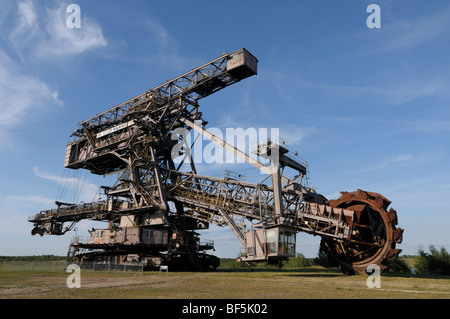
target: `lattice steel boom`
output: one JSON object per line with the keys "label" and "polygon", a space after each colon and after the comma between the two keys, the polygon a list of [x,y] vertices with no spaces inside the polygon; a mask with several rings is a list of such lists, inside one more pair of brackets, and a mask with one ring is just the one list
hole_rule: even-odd
{"label": "lattice steel boom", "polygon": [[[91,118],[79,123],[67,148],[64,166],[70,169],[86,169],[97,175],[118,174],[115,185],[103,187],[107,199],[90,203],[70,204],[57,202],[57,208],[42,211],[28,220],[34,224],[32,235],[63,235],[82,219],[106,221],[109,227],[93,230],[87,240],[78,238],[71,244],[68,255],[70,262],[82,263],[87,260],[123,262],[140,261],[151,267],[167,264],[179,269],[215,269],[219,264],[218,258],[205,252],[214,248],[213,242],[201,242],[196,230],[207,229],[210,223],[231,228],[244,247],[244,255],[239,260],[251,263],[259,261],[277,262],[295,256],[295,233],[304,232],[322,237],[321,249],[346,273],[365,272],[368,264],[377,264],[384,270],[388,260],[396,259],[400,251],[394,246],[401,241],[403,229],[396,228],[397,216],[394,209],[387,211],[390,201],[378,194],[359,190],[352,193],[344,193],[338,200],[330,201],[302,183],[306,178],[307,164],[289,155],[285,146],[275,140],[260,144],[255,152],[258,158],[264,158],[268,164],[252,157],[208,131],[197,102],[202,99],[242,80],[257,74],[257,59],[245,49],[223,55]],[[182,171],[174,164],[174,146],[180,141],[172,139],[176,129],[194,130],[223,148],[256,167],[270,177],[271,185],[247,182],[227,176],[221,178],[199,175],[192,160],[189,171]],[[293,179],[284,175],[285,166],[297,172]]]}

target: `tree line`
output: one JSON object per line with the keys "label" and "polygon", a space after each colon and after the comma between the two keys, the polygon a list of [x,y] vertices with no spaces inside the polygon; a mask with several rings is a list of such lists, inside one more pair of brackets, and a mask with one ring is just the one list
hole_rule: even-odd
{"label": "tree line", "polygon": [[25,262],[36,261],[56,261],[65,260],[66,258],[65,256],[45,255],[41,255],[37,256],[0,256],[0,262],[7,261],[21,261]]}

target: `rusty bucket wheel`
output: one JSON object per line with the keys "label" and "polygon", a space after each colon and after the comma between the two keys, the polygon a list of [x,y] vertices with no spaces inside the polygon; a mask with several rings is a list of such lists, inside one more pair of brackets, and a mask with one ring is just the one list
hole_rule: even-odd
{"label": "rusty bucket wheel", "polygon": [[369,266],[374,264],[379,266],[382,273],[387,269],[386,261],[394,261],[402,250],[394,248],[397,243],[401,243],[403,230],[400,228],[396,228],[397,222],[397,215],[394,209],[387,210],[391,202],[380,194],[358,190],[355,192],[341,192],[342,196],[338,199],[329,201],[329,205],[333,207],[348,209],[356,212],[352,220],[347,220],[352,226],[351,237],[349,241],[341,242],[334,240],[330,238],[322,237],[320,250],[326,253],[332,265],[339,266],[344,274],[351,275],[356,273],[361,274],[366,274]]}

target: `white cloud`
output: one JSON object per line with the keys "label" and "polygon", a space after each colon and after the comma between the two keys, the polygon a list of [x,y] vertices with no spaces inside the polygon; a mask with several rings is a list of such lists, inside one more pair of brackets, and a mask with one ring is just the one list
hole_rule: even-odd
{"label": "white cloud", "polygon": [[409,80],[394,82],[388,84],[376,85],[363,85],[359,86],[351,85],[342,85],[322,83],[315,83],[304,81],[300,79],[293,79],[302,86],[311,89],[327,90],[328,92],[338,94],[344,97],[368,97],[375,96],[384,97],[390,104],[399,105],[424,97],[444,95],[448,96],[444,83],[446,82],[439,79],[430,79],[428,78],[426,82],[418,80]]}
{"label": "white cloud", "polygon": [[381,170],[389,167],[395,165],[404,165],[414,159],[414,157],[410,154],[401,154],[388,158],[386,158],[373,165],[367,167],[360,170],[359,173],[363,172],[367,172]]}
{"label": "white cloud", "polygon": [[41,112],[60,107],[64,104],[58,97],[58,91],[36,77],[25,73],[23,69],[18,65],[4,53],[0,49],[0,99],[3,103],[0,103],[0,149],[8,146],[12,137],[11,132],[20,124],[31,119]]}
{"label": "white cloud", "polygon": [[22,121],[23,118],[27,116],[27,112],[31,110],[40,110],[49,104],[62,105],[62,103],[58,98],[58,92],[36,77],[24,74],[22,69],[8,57],[4,53],[0,51],[0,94],[2,102],[0,105],[0,126],[13,126]]}
{"label": "white cloud", "polygon": [[440,132],[445,132],[450,131],[450,121],[429,118],[407,119],[402,119],[380,118],[365,116],[334,116],[325,120],[331,123],[342,124],[346,125],[350,124],[359,123],[373,123],[379,125],[383,125],[393,127],[395,126],[396,132],[425,132],[429,133]]}
{"label": "white cloud", "polygon": [[98,199],[94,197],[98,194],[99,186],[92,183],[87,182],[86,179],[87,171],[78,170],[72,172],[72,176],[68,177],[64,176],[60,177],[49,173],[43,172],[36,166],[33,170],[35,176],[47,180],[54,182],[58,185],[59,189],[56,200],[75,203],[82,202],[91,202]]}
{"label": "white cloud", "polygon": [[69,3],[65,2],[60,3],[58,7],[50,8],[46,8],[38,12],[31,1],[23,1],[18,4],[18,18],[10,34],[9,39],[21,56],[25,54],[29,58],[36,58],[40,60],[49,60],[59,57],[69,57],[89,51],[107,46],[107,40],[104,38],[102,30],[98,23],[82,11],[81,16],[81,29],[67,27],[66,22],[67,16],[66,9]]}
{"label": "white cloud", "polygon": [[15,31],[15,32],[24,34],[23,33],[26,31],[33,29],[37,22],[37,13],[35,8],[32,2],[30,1],[26,1],[18,4],[19,22],[19,24]]}
{"label": "white cloud", "polygon": [[24,206],[36,207],[36,205],[42,205],[43,207],[47,206],[52,205],[54,204],[54,200],[45,197],[34,195],[27,196],[23,196],[7,195],[6,197],[5,195],[5,200],[11,203],[16,203],[23,207]]}
{"label": "white cloud", "polygon": [[153,45],[151,51],[153,51],[155,55],[153,59],[164,66],[169,65],[178,69],[184,68],[187,60],[180,55],[179,56],[178,51],[177,44],[174,39],[169,33],[162,23],[158,19],[154,18],[150,18],[145,20],[145,26],[151,37],[153,41],[152,42]]}
{"label": "white cloud", "polygon": [[2,205],[0,208],[0,231],[2,234],[15,235],[25,235],[29,234],[31,225],[26,218],[38,213],[41,208],[49,207],[54,204],[54,201],[46,197],[34,195],[23,196],[11,195],[2,195],[0,198]]}
{"label": "white cloud", "polygon": [[[0,150],[14,145],[15,131],[19,125],[34,120],[36,116],[62,107],[63,103],[59,98],[58,89],[42,80],[37,74],[33,74],[29,71],[34,69],[33,65],[43,61],[54,63],[55,58],[63,58],[72,57],[94,49],[105,47],[107,43],[98,24],[85,14],[81,14],[82,24],[81,29],[71,29],[66,26],[66,8],[68,3],[64,2],[53,8],[43,8],[36,2],[25,0],[18,3],[5,1],[2,6],[8,8],[8,14],[2,13],[0,23],[0,36],[6,46],[0,47],[0,101]],[[14,55],[18,56],[21,60],[13,59]]]}
{"label": "white cloud", "polygon": [[410,49],[425,44],[438,38],[441,42],[446,37],[448,37],[448,30],[450,26],[450,8],[446,8],[434,14],[414,19],[410,19],[406,21],[402,20],[396,20],[392,23],[385,26],[380,30],[385,37],[381,37],[382,41],[375,43],[377,48],[372,48],[371,53],[378,53],[397,50]]}
{"label": "white cloud", "polygon": [[81,29],[71,28],[66,27],[66,8],[69,3],[62,3],[59,8],[51,9],[47,9],[47,13],[46,18],[48,22],[46,24],[47,39],[40,43],[37,49],[37,54],[42,58],[50,56],[67,56],[76,55],[91,50],[107,46],[107,42],[99,25],[92,19],[83,13],[81,16]]}
{"label": "white cloud", "polygon": [[[149,11],[145,11],[138,15],[134,12],[132,13],[136,16],[130,18],[134,19],[135,26],[142,30],[142,36],[139,40],[139,42],[135,47],[132,38],[126,47],[134,50],[124,57],[128,62],[131,58],[133,62],[141,64],[150,64],[155,69],[160,69],[166,72],[184,72],[193,66],[204,63],[203,59],[189,57],[182,53],[179,48],[179,42],[175,35],[170,31],[160,19]],[[139,55],[134,55],[133,52],[139,52]],[[144,47],[144,53],[140,53]],[[119,45],[123,47],[124,43]]]}
{"label": "white cloud", "polygon": [[450,121],[441,120],[425,119],[419,119],[415,120],[410,120],[405,122],[405,126],[406,124],[411,130],[427,132],[445,132],[450,131]]}
{"label": "white cloud", "polygon": [[292,124],[284,124],[280,129],[280,137],[288,143],[288,148],[290,144],[291,145],[297,145],[301,143],[305,138],[314,134],[318,132],[315,126],[312,126],[304,127]]}

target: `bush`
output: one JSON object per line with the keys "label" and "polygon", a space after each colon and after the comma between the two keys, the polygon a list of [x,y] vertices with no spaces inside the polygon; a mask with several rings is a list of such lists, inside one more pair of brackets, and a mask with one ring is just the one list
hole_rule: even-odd
{"label": "bush", "polygon": [[237,259],[233,258],[220,258],[220,266],[218,267],[225,268],[249,268],[248,264],[244,262],[238,262]]}
{"label": "bush", "polygon": [[289,268],[299,268],[312,266],[309,260],[302,254],[297,252],[296,257],[293,257],[289,258],[289,260],[283,264],[284,267]]}
{"label": "bush", "polygon": [[416,268],[419,273],[427,274],[446,275],[450,275],[450,256],[448,252],[443,247],[439,250],[432,245],[429,247],[430,253],[425,252],[423,248],[419,247],[418,253],[419,255],[415,265]]}
{"label": "bush", "polygon": [[326,268],[331,268],[333,267],[331,264],[328,256],[327,253],[321,251],[317,254],[319,255],[314,259],[314,264],[317,265],[322,266]]}
{"label": "bush", "polygon": [[387,273],[411,273],[410,267],[409,266],[406,261],[402,258],[399,258],[394,261],[389,261],[387,264],[388,268]]}

